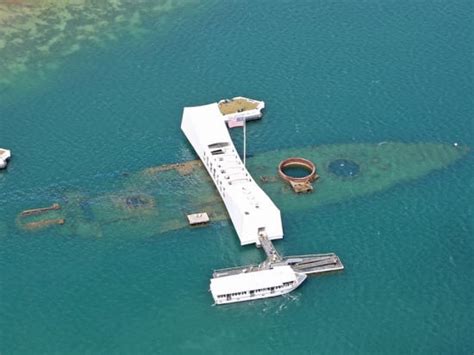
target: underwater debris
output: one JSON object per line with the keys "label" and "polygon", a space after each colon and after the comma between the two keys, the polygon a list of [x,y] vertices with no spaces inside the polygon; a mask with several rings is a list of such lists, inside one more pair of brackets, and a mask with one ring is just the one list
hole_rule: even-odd
{"label": "underwater debris", "polygon": [[64,218],[59,218],[57,219],[49,219],[27,223],[23,225],[25,229],[29,229],[30,230],[42,228],[53,225],[62,225],[66,222]]}
{"label": "underwater debris", "polygon": [[47,207],[38,208],[25,210],[20,213],[17,218],[17,223],[21,228],[29,230],[34,230],[46,227],[53,225],[62,225],[65,223],[65,219],[58,215],[57,211],[61,210],[61,205],[58,203],[53,203],[51,206]]}
{"label": "underwater debris", "polygon": [[302,182],[298,182],[290,181],[290,184],[294,192],[299,193],[308,193],[313,191],[313,187],[311,183],[312,182],[306,181]]}
{"label": "underwater debris", "polygon": [[166,164],[161,166],[148,168],[145,172],[150,175],[155,175],[162,172],[173,170],[177,171],[181,176],[190,175],[195,169],[203,167],[200,160],[193,160],[189,161],[180,163]]}
{"label": "underwater debris", "polygon": [[[454,147],[452,143],[448,144],[430,143],[402,143],[388,142],[380,145],[368,143],[356,144],[341,144],[294,148],[260,153],[247,159],[248,172],[260,177],[257,182],[281,209],[282,213],[310,209],[332,203],[337,203],[388,189],[397,184],[417,179],[437,170],[446,168],[466,156],[470,149],[465,146]],[[17,218],[17,228],[26,229],[25,223],[66,217],[68,221],[60,228],[56,229],[54,233],[69,236],[127,238],[136,234],[137,223],[139,223],[144,236],[153,236],[170,231],[188,227],[189,223],[185,216],[196,211],[206,211],[213,222],[228,220],[229,217],[219,195],[206,171],[199,161],[195,160],[178,164],[170,164],[147,168],[134,172],[113,182],[113,189],[107,181],[102,188],[97,187],[90,191],[73,189],[64,192],[63,203],[60,210],[47,211],[43,214]],[[290,156],[301,156],[318,163],[317,172],[321,177],[318,184],[317,194],[307,194],[303,197],[294,193],[288,184],[280,178],[275,168],[283,160]],[[332,173],[329,168],[330,163],[339,159],[344,159],[358,163],[359,170],[355,178],[342,178]],[[192,166],[192,172],[184,177],[179,171],[178,166]],[[131,207],[127,207],[127,198],[139,196],[139,200],[130,199]]]}
{"label": "underwater debris", "polygon": [[277,177],[275,176],[269,176],[263,175],[259,177],[261,182],[264,183],[276,182],[277,181]]}
{"label": "underwater debris", "polygon": [[142,195],[136,195],[132,196],[129,196],[124,199],[125,204],[127,208],[131,209],[146,208],[153,208],[155,204],[154,199],[148,196]]}
{"label": "underwater debris", "polygon": [[58,203],[54,203],[52,206],[48,207],[32,209],[25,210],[20,213],[21,217],[24,217],[34,215],[38,215],[49,211],[62,209],[61,208],[61,207]]}
{"label": "underwater debris", "polygon": [[153,201],[147,197],[143,196],[130,196],[125,198],[125,202],[128,208],[138,208],[149,207],[153,207]]}

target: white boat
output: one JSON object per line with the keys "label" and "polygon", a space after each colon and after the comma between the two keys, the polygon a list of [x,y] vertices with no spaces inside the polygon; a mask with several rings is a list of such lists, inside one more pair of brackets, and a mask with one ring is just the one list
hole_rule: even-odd
{"label": "white boat", "polygon": [[6,149],[0,148],[0,169],[3,169],[7,167],[8,160],[10,159],[11,155],[11,151]]}
{"label": "white boat", "polygon": [[305,273],[297,273],[289,266],[276,266],[269,269],[245,272],[223,276],[218,276],[211,279],[210,288],[215,304],[224,304],[248,301],[265,298],[274,297],[286,294],[297,288],[307,277]]}

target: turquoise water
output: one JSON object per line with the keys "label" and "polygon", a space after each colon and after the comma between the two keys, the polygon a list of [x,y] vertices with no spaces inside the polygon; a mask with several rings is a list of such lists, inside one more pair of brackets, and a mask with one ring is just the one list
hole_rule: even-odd
{"label": "turquoise water", "polygon": [[282,210],[285,239],[275,245],[284,254],[336,251],[347,268],[341,274],[311,279],[287,297],[215,308],[207,288],[212,269],[261,261],[264,253],[252,247],[241,248],[229,222],[218,222],[205,229],[186,229],[158,235],[136,224],[136,232],[127,238],[115,238],[113,225],[102,238],[62,237],[53,228],[32,233],[21,231],[15,225],[16,214],[23,209],[50,204],[71,188],[90,194],[112,192],[122,172],[134,172],[150,166],[192,159],[195,155],[179,128],[183,106],[211,103],[221,98],[243,95],[267,101],[266,118],[248,127],[249,154],[304,145],[392,141],[453,143],[472,146],[473,88],[473,4],[468,1],[402,1],[394,2],[371,1],[305,2],[240,1],[202,4],[166,14],[166,22],[146,17],[143,22],[150,34],[138,39],[126,36],[104,48],[88,47],[70,57],[39,86],[28,90],[21,84],[0,93],[0,146],[12,149],[14,156],[7,172],[0,173],[0,352],[5,354],[162,353],[436,353],[471,354],[473,350],[473,250],[472,202],[474,157],[472,153],[451,167],[380,193],[295,213]]}

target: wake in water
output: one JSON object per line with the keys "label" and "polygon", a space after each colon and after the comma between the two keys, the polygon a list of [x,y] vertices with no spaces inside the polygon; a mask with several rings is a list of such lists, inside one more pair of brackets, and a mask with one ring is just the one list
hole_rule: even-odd
{"label": "wake in water", "polygon": [[277,298],[267,299],[254,302],[260,302],[264,304],[260,312],[267,314],[274,314],[276,315],[282,313],[293,304],[299,304],[301,301],[301,294],[297,292],[292,292],[294,293],[289,293],[282,295]]}

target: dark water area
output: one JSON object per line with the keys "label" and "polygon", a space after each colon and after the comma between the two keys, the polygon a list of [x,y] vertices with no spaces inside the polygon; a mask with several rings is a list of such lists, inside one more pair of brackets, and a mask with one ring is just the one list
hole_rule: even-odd
{"label": "dark water area", "polygon": [[288,167],[282,170],[287,175],[291,177],[293,177],[300,178],[308,176],[311,171],[310,171],[307,169],[300,167]]}
{"label": "dark water area", "polygon": [[[21,230],[16,223],[17,214],[23,209],[60,203],[73,191],[93,196],[113,192],[127,175],[152,166],[197,158],[180,130],[182,107],[204,104],[239,95],[266,100],[265,118],[247,126],[248,153],[256,156],[265,151],[326,144],[402,142],[456,143],[473,148],[473,4],[469,1],[456,1],[286,2],[211,2],[169,11],[162,22],[151,16],[141,18],[146,34],[139,38],[124,36],[104,47],[85,47],[68,58],[35,88],[18,85],[0,93],[0,147],[12,149],[13,157],[7,171],[0,172],[0,348],[1,354],[147,353],[378,353],[471,354],[474,348],[471,334],[474,328],[472,294],[474,237],[472,219],[474,156],[472,151],[451,166],[375,194],[297,211],[281,207],[285,238],[274,244],[284,255],[335,251],[346,266],[343,273],[306,280],[303,286],[286,297],[213,308],[208,281],[214,269],[260,262],[264,253],[252,246],[241,247],[230,221],[218,221],[205,228],[180,230],[159,234],[147,225],[136,223],[133,234],[123,237],[120,224],[107,225],[101,238],[93,231],[64,237],[56,226],[36,231]],[[93,205],[85,203],[81,206],[86,219],[94,220]],[[240,129],[231,133],[239,150],[243,139]],[[144,203],[138,196],[128,201],[132,205]]]}
{"label": "dark water area", "polygon": [[331,161],[328,167],[329,169],[334,175],[345,178],[349,178],[354,177],[358,175],[360,170],[360,166],[355,162],[350,160],[344,159],[338,159]]}

